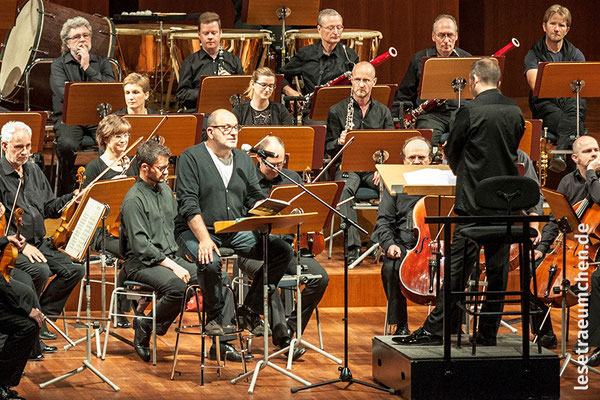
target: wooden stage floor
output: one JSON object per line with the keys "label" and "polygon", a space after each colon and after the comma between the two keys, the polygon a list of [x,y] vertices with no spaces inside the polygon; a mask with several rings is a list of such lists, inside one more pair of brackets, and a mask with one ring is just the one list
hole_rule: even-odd
{"label": "wooden stage floor", "polygon": [[[241,370],[241,364],[229,363],[221,377],[217,377],[215,370],[207,368],[205,387],[200,386],[200,339],[193,336],[183,336],[177,369],[183,373],[173,381],[169,380],[175,337],[172,328],[169,333],[158,340],[158,366],[142,362],[128,345],[111,338],[106,361],[93,357],[92,364],[122,389],[117,394],[90,371],[85,371],[42,389],[37,385],[82,365],[81,361],[85,358],[85,346],[81,345],[68,351],[63,351],[64,339],[47,342],[61,347],[58,353],[46,355],[46,360],[28,364],[19,389],[20,394],[29,399],[80,399],[84,398],[103,399],[121,398],[125,399],[179,399],[191,396],[220,399],[265,398],[329,399],[338,398],[358,399],[391,398],[389,394],[355,384],[344,390],[345,385],[340,383],[294,394],[290,394],[290,388],[299,385],[293,380],[270,368],[260,372],[254,394],[248,395],[249,383],[241,382],[233,386],[230,382]],[[373,383],[371,375],[371,338],[382,333],[385,307],[351,307],[350,311],[349,350],[350,367],[354,378]],[[300,360],[294,363],[293,372],[312,383],[338,378],[337,364],[310,350]],[[343,357],[343,308],[322,308],[321,313],[325,350],[338,357]],[[589,389],[585,391],[576,391],[572,388],[577,385],[577,368],[569,366],[561,380],[561,399],[597,399],[600,391],[600,376],[589,373]],[[420,326],[427,313],[427,306],[409,306],[409,323],[412,330]],[[317,344],[316,325],[312,320],[306,332],[306,340]],[[560,332],[560,310],[552,310],[552,317],[556,331]],[[252,347],[257,360],[261,359],[262,341],[255,340]],[[576,319],[572,317],[569,348],[573,346],[576,333]],[[84,330],[70,330],[75,338],[84,336]],[[120,330],[123,335],[129,338],[133,338],[133,330]],[[279,358],[273,362],[285,368],[285,359]],[[252,369],[257,362],[252,361],[248,365]],[[507,328],[501,328],[500,333],[508,333]]]}

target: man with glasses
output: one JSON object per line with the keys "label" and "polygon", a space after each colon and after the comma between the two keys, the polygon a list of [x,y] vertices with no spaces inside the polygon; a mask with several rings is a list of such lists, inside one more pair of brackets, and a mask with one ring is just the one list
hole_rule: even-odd
{"label": "man with glasses", "polygon": [[[441,14],[434,20],[431,38],[435,45],[415,53],[410,62],[406,73],[396,93],[393,110],[395,116],[404,109],[414,109],[425,101],[417,97],[422,71],[422,58],[427,57],[464,57],[471,56],[471,54],[455,46],[458,39],[458,28],[456,20],[452,15]],[[447,140],[451,115],[457,107],[457,100],[451,99],[428,112],[423,113],[417,118],[415,128],[420,129],[433,129],[432,145],[437,146],[441,145]]]}
{"label": "man with glasses", "polygon": [[[382,280],[388,303],[387,310],[388,317],[387,324],[396,325],[392,335],[406,336],[410,334],[407,316],[407,301],[401,290],[400,285],[399,269],[408,251],[416,246],[417,238],[414,233],[413,209],[418,201],[422,196],[399,193],[393,196],[385,189],[378,211],[377,221],[373,233],[373,240],[379,243],[385,254],[381,272]],[[430,165],[432,158],[432,146],[425,138],[419,136],[407,139],[402,150],[403,161],[404,165]]]}
{"label": "man with glasses", "polygon": [[[246,231],[227,234],[216,234],[214,226],[215,221],[232,220],[244,217],[246,210],[252,209],[257,202],[265,198],[258,181],[253,162],[246,153],[236,149],[239,129],[238,122],[234,114],[224,109],[218,109],[208,117],[207,140],[185,150],[178,161],[177,185],[178,215],[176,221],[176,236],[181,247],[198,266],[198,272],[208,324],[215,331],[223,331],[222,324],[226,322],[223,315],[224,299],[222,280],[222,268],[219,247],[232,248],[238,255],[253,259],[262,259],[262,236],[257,232]],[[257,274],[250,287],[243,306],[239,309],[240,326],[258,335],[264,331],[260,315],[263,311],[263,275],[261,270]],[[282,239],[271,235],[268,245],[269,263],[268,272],[269,284],[277,286],[292,258],[292,247]]]}
{"label": "man with glasses", "polygon": [[[285,76],[283,91],[287,96],[299,96],[312,93],[316,87],[322,85],[348,71],[359,61],[358,55],[351,49],[339,43],[344,28],[342,16],[336,11],[332,9],[325,9],[319,12],[317,29],[321,37],[321,41],[301,48],[287,64],[280,70]],[[293,77],[303,77],[303,83],[300,88],[292,89]]]}
{"label": "man with glasses", "polygon": [[[556,136],[557,142],[557,150],[570,150],[577,133],[577,109],[576,98],[545,98],[541,99],[533,96],[538,68],[538,62],[561,62],[566,61],[585,62],[585,58],[581,51],[565,39],[570,29],[572,20],[570,10],[556,3],[547,9],[544,15],[542,26],[545,36],[533,45],[526,55],[525,60],[525,75],[529,86],[531,90],[529,94],[529,104],[533,118],[543,119],[543,127],[548,127],[549,133]],[[556,154],[549,163],[549,170],[556,172],[565,171],[567,159],[561,154]],[[580,133],[584,132],[583,123],[585,119],[587,107],[586,100],[582,98],[579,109],[580,127]]]}
{"label": "man with glasses", "polygon": [[[177,213],[177,205],[171,189],[165,182],[168,175],[169,158],[171,154],[169,148],[151,139],[137,148],[136,156],[140,171],[138,180],[127,193],[121,206],[121,245],[125,260],[123,266],[130,279],[149,285],[155,289],[160,299],[156,306],[156,335],[164,335],[179,312],[187,284],[195,284],[197,280],[196,266],[176,255],[178,248],[174,235],[174,220]],[[150,359],[149,342],[152,329],[152,320],[135,318],[133,325],[135,330],[134,347],[140,358],[147,363]]]}
{"label": "man with glasses", "polygon": [[[377,81],[375,69],[369,62],[364,61],[355,65],[352,71],[352,95],[332,106],[328,112],[326,142],[326,152],[333,157],[344,145],[348,129],[393,129],[392,117],[389,109],[381,103],[371,98],[372,90]],[[355,196],[359,187],[367,187],[379,191],[379,172],[351,172],[343,173],[337,170],[335,180],[344,180],[346,183],[343,190],[341,201]],[[360,256],[361,242],[358,230],[350,225],[348,232],[349,263],[353,262]],[[354,208],[355,201],[349,201],[340,206],[340,211],[353,221],[357,221],[357,214]],[[346,126],[349,113],[353,114],[351,126]]]}
{"label": "man with glasses", "polygon": [[205,12],[200,15],[198,22],[198,34],[201,44],[201,49],[185,58],[180,68],[178,88],[176,95],[181,107],[186,109],[186,111],[191,112],[196,108],[200,83],[200,77],[206,75],[243,75],[244,71],[241,61],[237,56],[227,51],[221,49],[220,42],[222,32],[221,25],[221,21],[219,15],[213,12]]}
{"label": "man with glasses", "polygon": [[54,128],[56,133],[56,147],[59,170],[59,194],[64,194],[73,190],[75,181],[74,167],[76,156],[76,152],[82,144],[93,145],[95,141],[96,126],[82,126],[66,125],[61,122],[63,107],[65,82],[108,82],[115,81],[113,70],[108,58],[90,53],[92,41],[92,27],[84,17],[75,17],[68,20],[63,24],[60,34],[63,55],[53,60],[51,67],[50,84],[52,91]]}

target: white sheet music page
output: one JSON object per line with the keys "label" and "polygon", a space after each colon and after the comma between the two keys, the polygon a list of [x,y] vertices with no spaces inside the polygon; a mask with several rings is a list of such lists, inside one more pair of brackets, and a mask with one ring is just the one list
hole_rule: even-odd
{"label": "white sheet music page", "polygon": [[456,185],[456,177],[451,170],[443,170],[435,168],[425,168],[405,173],[403,175],[407,185],[429,185],[433,186],[450,185]]}
{"label": "white sheet music page", "polygon": [[77,260],[81,260],[91,240],[96,228],[99,224],[105,209],[103,204],[91,198],[87,202],[83,211],[66,246],[65,251],[70,257]]}

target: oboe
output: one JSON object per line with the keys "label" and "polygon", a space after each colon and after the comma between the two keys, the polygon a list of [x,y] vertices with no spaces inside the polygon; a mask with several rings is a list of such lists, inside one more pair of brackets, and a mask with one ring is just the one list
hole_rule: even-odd
{"label": "oboe", "polygon": [[353,119],[354,113],[354,102],[353,95],[352,91],[351,91],[349,103],[348,103],[346,119],[345,124],[345,130],[348,131],[353,129],[354,125]]}
{"label": "oboe", "polygon": [[218,57],[217,64],[218,71],[217,69],[217,75],[222,75],[227,72],[224,67],[224,62],[223,51],[224,53],[223,47],[221,44],[219,47]]}

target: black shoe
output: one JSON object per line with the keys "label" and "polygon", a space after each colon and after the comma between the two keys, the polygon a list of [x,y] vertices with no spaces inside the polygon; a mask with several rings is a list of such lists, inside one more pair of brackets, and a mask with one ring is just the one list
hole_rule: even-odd
{"label": "black shoe", "polygon": [[28,359],[29,363],[30,362],[42,361],[45,358],[42,353],[37,355],[30,355]]}
{"label": "black shoe", "polygon": [[133,321],[133,326],[135,331],[134,338],[134,348],[136,352],[141,359],[146,362],[150,361],[150,355],[149,346],[151,331],[146,330],[144,322],[136,318]]}
{"label": "black shoe", "polygon": [[348,254],[348,265],[352,264],[359,258],[361,254],[360,247],[355,247],[351,249],[349,249]]}
{"label": "black shoe", "polygon": [[600,347],[598,347],[590,355],[586,364],[589,367],[595,367],[600,365]]}
{"label": "black shoe", "polygon": [[442,345],[442,337],[431,333],[421,327],[409,336],[396,336],[391,339],[396,343],[407,345]]}
{"label": "black shoe", "polygon": [[0,385],[0,399],[3,400],[24,400],[24,398],[19,396],[17,392],[13,390],[12,390],[7,386],[2,385],[1,387]]}
{"label": "black shoe", "polygon": [[395,331],[394,330],[393,336],[407,336],[411,333],[408,327],[408,324],[406,323],[404,324],[398,324]]}
{"label": "black shoe", "polygon": [[222,336],[224,335],[224,331],[222,326],[215,320],[211,320],[206,324],[204,329],[205,333],[206,334],[210,336]]}
{"label": "black shoe", "polygon": [[[292,356],[292,360],[295,361],[301,358],[304,353],[306,352],[306,348],[300,345],[301,344],[296,344],[294,347],[293,355]],[[282,341],[279,346],[282,349],[289,346],[291,342],[291,338],[287,338],[287,339]],[[286,359],[289,355],[289,351],[284,353]]]}
{"label": "black shoe", "polygon": [[131,328],[131,324],[127,318],[123,316],[117,316],[117,325],[116,323],[117,328],[122,328],[126,329]]}
{"label": "black shoe", "polygon": [[56,346],[50,346],[46,345],[42,340],[41,343],[41,352],[44,353],[56,353],[58,349]]}
{"label": "black shoe", "polygon": [[281,323],[276,325],[272,329],[273,334],[272,336],[273,340],[273,344],[281,348],[286,347],[285,343],[289,344],[291,340],[291,336],[292,336],[291,332],[285,323]]}
{"label": "black shoe", "polygon": [[[256,336],[263,336],[264,332],[264,321],[260,317],[260,316],[245,306],[241,306],[238,311],[238,322],[240,329],[244,329],[247,330]],[[271,335],[272,333],[269,328],[268,334]]]}
{"label": "black shoe", "polygon": [[541,346],[547,349],[556,349],[557,347],[557,339],[556,335],[552,332],[543,335],[538,338],[539,342],[540,342]]}
{"label": "black shoe", "polygon": [[[234,346],[226,342],[220,344],[220,354],[221,358],[226,357],[227,361],[236,362],[242,362],[242,354],[236,350]],[[216,351],[216,346],[214,342],[209,351],[209,360],[217,360]],[[254,358],[254,356],[245,353],[244,357],[246,361],[250,360]]]}
{"label": "black shoe", "polygon": [[566,168],[566,163],[563,155],[557,154],[558,155],[554,155],[549,164],[548,169],[551,171],[558,173],[563,172]]}
{"label": "black shoe", "polygon": [[475,338],[475,340],[471,335],[468,342],[473,343],[474,340],[477,345],[488,346],[496,346],[497,344],[497,338],[495,337],[488,337],[484,336],[479,333],[478,332]]}

